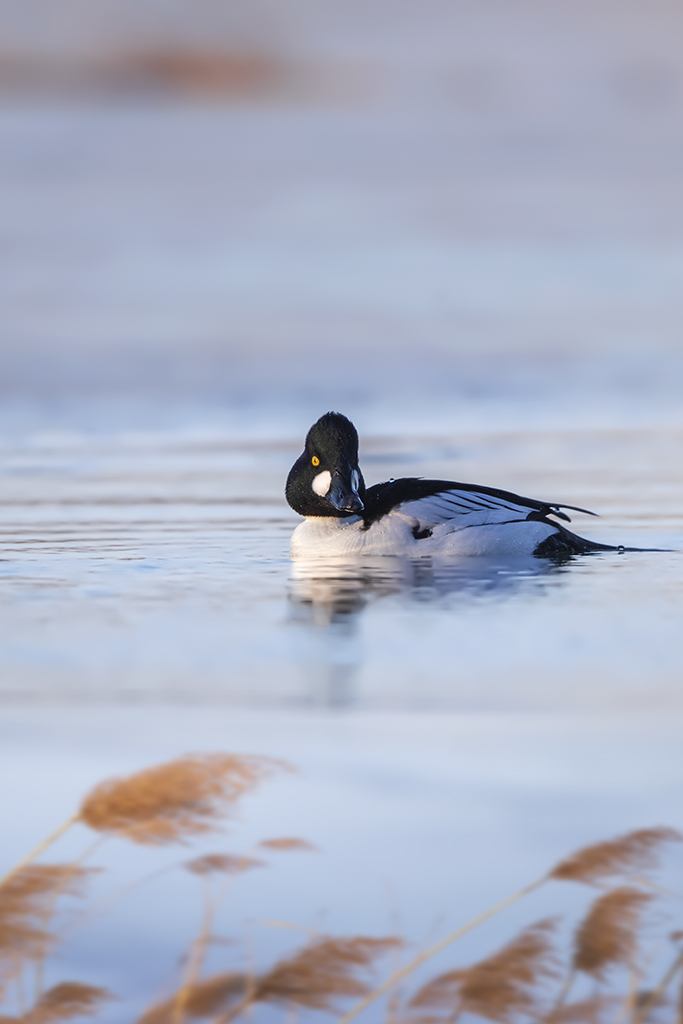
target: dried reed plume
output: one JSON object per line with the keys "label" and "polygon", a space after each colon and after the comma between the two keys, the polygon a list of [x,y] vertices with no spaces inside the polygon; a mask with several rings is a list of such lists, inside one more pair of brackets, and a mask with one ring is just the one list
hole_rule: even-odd
{"label": "dried reed plume", "polygon": [[193,874],[204,876],[212,874],[237,874],[252,868],[264,866],[264,862],[255,858],[247,856],[238,856],[227,854],[209,854],[194,859],[186,863],[185,868]]}
{"label": "dried reed plume", "polygon": [[634,831],[613,839],[582,848],[558,863],[548,876],[553,879],[582,882],[588,884],[599,884],[616,876],[634,872],[651,870],[657,866],[659,854],[663,845],[668,842],[681,841],[683,837],[679,832],[670,828],[661,827]]}
{"label": "dried reed plume", "polygon": [[197,754],[184,757],[134,774],[126,778],[105,780],[83,799],[79,812],[66,820],[0,880],[0,889],[19,871],[38,857],[74,824],[80,822],[99,832],[126,838],[141,844],[156,845],[180,841],[209,831],[217,825],[218,819],[228,813],[237,800],[277,769],[290,769],[284,762],[257,756],[217,754]]}
{"label": "dried reed plume", "polygon": [[[683,951],[681,951],[672,962],[656,987],[648,992],[642,991],[638,993],[635,1010],[632,1020],[632,1024],[641,1024],[649,1018],[650,1011],[665,1001],[665,994],[671,982],[681,971],[683,967]],[[679,993],[677,1024],[683,1024],[683,985],[681,985]]]}
{"label": "dried reed plume", "polygon": [[[632,875],[653,869],[664,844],[683,839],[673,828],[643,829],[578,850],[547,873],[447,935],[392,972],[382,983],[372,988],[369,975],[380,957],[403,944],[396,938],[337,938],[318,936],[261,974],[226,971],[201,979],[218,901],[210,876],[225,875],[220,892],[226,891],[234,875],[264,865],[257,857],[224,853],[205,854],[188,861],[184,867],[199,878],[206,901],[200,936],[191,944],[181,983],[172,997],[149,1008],[137,1024],[182,1024],[191,1019],[227,1024],[257,1003],[275,1004],[289,1010],[334,1011],[345,998],[358,1000],[336,1024],[346,1024],[427,961],[479,925],[554,879],[598,885],[626,876],[623,884],[598,896],[576,931],[568,979],[553,1010],[545,1008],[548,987],[560,974],[554,945],[555,923],[547,919],[525,929],[498,952],[469,967],[442,973],[421,987],[405,1007],[406,1018],[414,1024],[452,1024],[462,1013],[505,1024],[524,1018],[551,1024],[598,1024],[631,1014],[631,1024],[643,1024],[653,1010],[662,1010],[667,991],[683,969],[683,953],[680,949],[657,986],[635,995],[645,973],[635,961],[642,915],[654,895],[635,885],[657,887]],[[124,778],[105,781],[86,796],[77,814],[64,823],[0,882],[0,1002],[4,984],[14,979],[20,1006],[22,960],[41,961],[58,938],[47,928],[59,895],[78,894],[89,871],[74,864],[33,865],[29,863],[77,821],[100,833],[128,838],[139,844],[162,845],[210,832],[243,795],[284,764],[266,758],[221,754],[190,755]],[[48,1024],[94,1014],[108,995],[107,991],[67,981],[42,994],[31,1009],[16,1017],[0,1017],[0,1024]],[[600,982],[613,966],[631,967],[631,987],[625,1000],[604,994],[565,1004],[576,971]],[[298,851],[315,849],[302,838],[278,837],[259,842],[260,851]],[[683,1024],[683,1005],[678,1008],[678,1024]]]}
{"label": "dried reed plume", "polygon": [[600,995],[594,997],[559,1006],[543,1018],[543,1024],[599,1024],[606,1019],[605,1014],[610,1013],[609,1019],[613,1022],[616,1018],[617,1000]]}
{"label": "dried reed plume", "polygon": [[304,839],[293,837],[282,837],[263,840],[259,844],[260,847],[276,851],[313,851],[317,848],[312,844]]}
{"label": "dried reed plume", "polygon": [[332,1010],[340,998],[364,995],[369,989],[367,978],[361,977],[372,968],[379,957],[401,945],[401,941],[394,937],[378,938],[355,937],[350,938],[316,937],[290,958],[280,961],[267,973],[256,980],[253,1001],[278,1003],[293,1007],[297,1006],[320,1010]]}
{"label": "dried reed plume", "polygon": [[79,815],[81,821],[96,831],[119,835],[138,843],[158,845],[179,841],[207,832],[216,826],[218,819],[229,811],[234,803],[282,764],[263,757],[220,754],[187,755],[166,764],[147,769],[122,779],[112,779],[99,784],[83,801]]}
{"label": "dried reed plume", "polygon": [[55,942],[55,938],[46,928],[56,897],[64,894],[79,895],[86,878],[93,871],[72,864],[28,865],[18,871],[0,887],[0,976],[3,972],[3,966],[7,964],[15,965],[20,959],[41,959]]}
{"label": "dried reed plume", "polygon": [[538,1000],[543,993],[545,983],[556,978],[558,974],[558,963],[553,941],[556,922],[545,920],[527,928],[495,954],[468,968],[455,970],[439,975],[420,989],[408,1004],[409,1011],[419,1011],[419,1019],[425,1019],[421,1011],[436,1011],[453,1021],[461,1012],[469,1013],[503,1024],[507,1024],[519,1015],[531,1015],[539,1010]]}
{"label": "dried reed plume", "polygon": [[395,988],[397,984],[428,960],[486,921],[538,889],[548,880],[548,876],[543,876],[475,917],[416,956],[409,962],[396,970],[379,986],[370,992],[346,1013],[336,1024],[349,1024],[372,1003],[385,993]]}
{"label": "dried reed plume", "polygon": [[[235,1003],[243,1001],[248,988],[248,977],[242,974],[231,972],[224,972],[199,981],[185,988],[182,1009],[181,1020],[183,1015],[191,1019],[200,1019],[213,1018],[231,1008]],[[149,1008],[137,1022],[137,1024],[178,1024],[178,1000],[177,996]]]}
{"label": "dried reed plume", "polygon": [[574,942],[573,968],[600,979],[608,968],[618,965],[630,965],[637,949],[637,934],[643,911],[653,898],[652,894],[630,887],[620,887],[598,897],[593,903],[584,919],[576,930]]}
{"label": "dried reed plume", "polygon": [[678,832],[670,828],[661,827],[634,831],[616,839],[599,843],[581,849],[556,865],[550,872],[488,909],[421,953],[408,963],[398,969],[378,987],[362,999],[337,1023],[348,1024],[373,1002],[429,959],[484,922],[538,889],[551,879],[571,880],[594,884],[628,871],[650,869],[656,865],[658,848],[666,842],[679,841],[683,838]]}
{"label": "dried reed plume", "polygon": [[317,937],[292,956],[279,962],[267,973],[257,976],[228,972],[216,975],[184,987],[170,999],[151,1008],[140,1018],[137,1024],[177,1024],[179,999],[182,993],[182,1015],[195,1019],[211,1017],[215,1023],[228,1022],[252,1005],[259,1002],[283,1004],[290,1008],[299,1007],[317,1010],[332,1010],[339,999],[361,995],[368,991],[369,985],[366,975],[380,956],[401,943],[395,938],[339,938]]}
{"label": "dried reed plume", "polygon": [[46,991],[30,1011],[17,1019],[22,1024],[53,1024],[53,1022],[69,1021],[75,1018],[94,1015],[104,1001],[112,998],[107,990],[75,982],[63,982]]}

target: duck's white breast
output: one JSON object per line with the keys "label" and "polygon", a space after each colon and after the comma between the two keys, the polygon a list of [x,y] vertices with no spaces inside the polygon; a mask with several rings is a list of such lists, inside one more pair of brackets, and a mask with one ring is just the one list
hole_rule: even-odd
{"label": "duck's white breast", "polygon": [[501,524],[467,526],[456,524],[452,521],[434,526],[430,537],[416,538],[413,531],[419,526],[418,520],[399,511],[394,511],[384,516],[366,531],[360,518],[337,519],[333,517],[308,517],[295,530],[291,540],[292,557],[317,557],[364,554],[373,555],[407,555],[415,557],[448,554],[458,555],[533,554],[537,546],[555,531],[551,525],[536,521],[524,521]]}
{"label": "duck's white breast", "polygon": [[331,517],[308,517],[295,530],[291,539],[291,552],[293,557],[305,557],[365,554],[380,555],[413,554],[416,543],[412,531],[415,522],[414,518],[391,512],[365,531],[361,518],[338,519]]}

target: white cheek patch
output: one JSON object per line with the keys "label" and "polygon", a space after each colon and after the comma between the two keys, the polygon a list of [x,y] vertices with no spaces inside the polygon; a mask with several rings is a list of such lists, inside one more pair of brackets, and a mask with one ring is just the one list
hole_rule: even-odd
{"label": "white cheek patch", "polygon": [[326,496],[329,490],[331,482],[331,473],[328,471],[323,471],[315,476],[312,485],[313,492],[322,497]]}
{"label": "white cheek patch", "polygon": [[354,492],[358,493],[359,479],[359,475],[357,470],[353,470],[351,476],[351,485]]}

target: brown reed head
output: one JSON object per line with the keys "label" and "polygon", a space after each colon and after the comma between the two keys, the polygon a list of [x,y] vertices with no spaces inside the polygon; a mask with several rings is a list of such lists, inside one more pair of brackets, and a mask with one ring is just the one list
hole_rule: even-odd
{"label": "brown reed head", "polygon": [[294,837],[282,837],[263,840],[259,843],[260,847],[270,850],[286,852],[291,851],[315,851],[316,847],[305,839]]}
{"label": "brown reed head", "polygon": [[618,1011],[621,1000],[599,994],[590,998],[569,1003],[556,1007],[548,1014],[543,1017],[543,1024],[601,1024],[609,1022],[612,1024],[618,1017]]}
{"label": "brown reed head", "polygon": [[[363,996],[369,989],[367,974],[379,957],[401,943],[392,938],[379,939],[359,937],[343,939],[320,937],[310,942],[291,957],[278,962],[268,973],[256,977],[230,972],[215,975],[182,988],[182,1010],[186,1017],[192,1019],[213,1018],[224,1014],[228,1020],[232,1008],[244,1009],[248,1003],[267,1002],[311,1009],[330,1010],[340,998]],[[138,1020],[136,1024],[176,1024],[178,1017],[178,994],[170,999],[153,1006]]]}
{"label": "brown reed head", "polygon": [[188,755],[168,763],[150,768],[121,779],[115,778],[99,784],[84,800],[80,809],[80,819],[94,830],[118,835],[142,844],[158,845],[182,841],[215,828],[221,818],[230,811],[238,799],[278,768],[286,767],[283,763],[255,756],[218,754]]}
{"label": "brown reed head", "polygon": [[[224,1013],[237,1003],[243,1000],[248,987],[248,979],[246,975],[232,972],[223,972],[194,983],[183,988],[182,1010],[185,1019],[212,1019]],[[168,1000],[150,1007],[135,1024],[178,1024],[178,995]]]}
{"label": "brown reed head", "polygon": [[641,989],[636,993],[633,1001],[634,1005],[634,1019],[641,1024],[648,1021],[654,1022],[655,1018],[652,1014],[657,1014],[658,1009],[669,1006],[670,1002],[665,993],[661,991],[650,989]]}
{"label": "brown reed head", "polygon": [[653,895],[631,887],[619,887],[602,895],[594,901],[585,917],[576,930],[574,941],[573,967],[598,979],[602,978],[606,970],[614,966],[631,964],[636,954],[638,933],[644,908],[654,899]]}
{"label": "brown reed head", "polygon": [[47,990],[29,1012],[20,1018],[22,1024],[53,1024],[78,1018],[93,1016],[103,1003],[112,997],[107,990],[75,982],[63,982]]}
{"label": "brown reed head", "polygon": [[46,923],[59,895],[79,895],[88,876],[92,874],[94,869],[88,869],[71,864],[41,864],[25,866],[10,877],[0,886],[0,978],[7,963],[14,965],[18,959],[42,958],[56,940],[55,936],[47,930]]}
{"label": "brown reed head", "polygon": [[402,944],[394,937],[378,938],[355,937],[347,938],[322,937],[314,938],[291,957],[280,961],[267,973],[256,979],[253,998],[257,1001],[283,1004],[289,1007],[303,1007],[316,1010],[333,1010],[338,1001],[346,997],[361,997],[370,990],[368,975],[378,958]]}
{"label": "brown reed head", "polygon": [[237,874],[256,867],[264,866],[264,862],[252,857],[217,853],[205,855],[191,860],[184,865],[187,870],[196,875],[205,876],[213,874]]}
{"label": "brown reed head", "polygon": [[408,1007],[412,1017],[425,1020],[425,1011],[433,1016],[449,1017],[460,1012],[469,1013],[503,1024],[508,1024],[520,1015],[533,1016],[537,1014],[546,983],[558,976],[558,962],[554,947],[555,921],[544,920],[525,929],[495,954],[468,968],[451,971],[438,976],[421,988],[409,1002]]}
{"label": "brown reed head", "polygon": [[683,839],[679,832],[671,828],[661,827],[633,831],[617,838],[581,848],[557,864],[549,874],[549,878],[595,884],[602,883],[616,876],[648,871],[656,868],[662,848],[665,844]]}

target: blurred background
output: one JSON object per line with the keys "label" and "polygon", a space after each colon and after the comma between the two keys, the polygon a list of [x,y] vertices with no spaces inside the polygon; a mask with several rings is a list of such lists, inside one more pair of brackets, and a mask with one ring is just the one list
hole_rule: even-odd
{"label": "blurred background", "polygon": [[523,418],[591,426],[678,421],[681,387],[683,58],[680,46],[681,12],[673,0],[606,2],[383,2],[239,2],[160,0],[35,0],[29,5],[8,1],[1,11],[0,124],[2,207],[2,383],[5,414],[17,426],[38,421],[120,427],[211,423],[258,430],[269,418],[296,435],[332,401],[363,419],[364,432],[432,422],[451,427],[466,415],[482,426]]}
{"label": "blurred background", "polygon": [[[574,846],[643,825],[681,825],[681,581],[683,537],[683,10],[675,0],[248,0],[4,0],[0,9],[0,735],[7,862],[17,859],[63,818],[95,781],[192,750],[225,749],[286,757],[303,771],[256,796],[244,818],[255,837],[273,830],[304,835],[326,853],[285,876],[262,874],[233,912],[382,934],[396,925],[415,943],[435,933],[440,908],[452,926],[531,879]],[[287,544],[299,518],[283,502],[284,480],[314,419],[332,407],[355,419],[367,482],[410,474],[471,481],[595,509],[602,520],[575,519],[573,529],[597,540],[669,551],[578,559],[568,565],[493,560],[292,567]],[[179,886],[124,904],[97,943],[77,941],[63,960],[78,975],[128,993],[140,1008],[188,933],[196,899]],[[114,846],[110,864],[136,878],[140,867]],[[510,919],[470,949],[474,956],[506,936]],[[275,948],[260,932],[255,947]]]}

